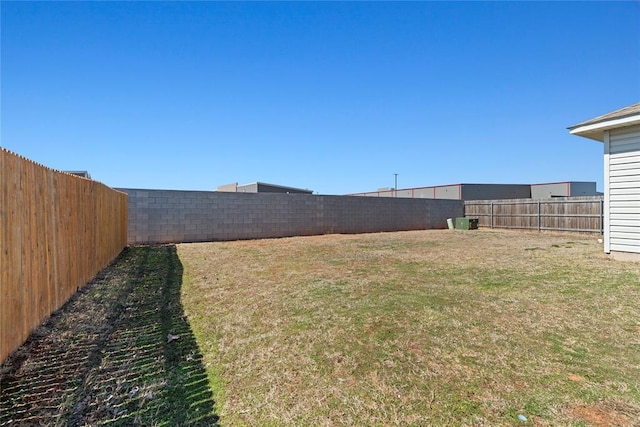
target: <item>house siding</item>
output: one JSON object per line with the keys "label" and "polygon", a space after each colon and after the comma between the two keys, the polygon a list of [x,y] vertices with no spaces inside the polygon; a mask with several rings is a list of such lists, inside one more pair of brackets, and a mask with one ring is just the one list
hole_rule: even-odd
{"label": "house siding", "polygon": [[609,251],[640,253],[640,125],[626,128],[613,129],[609,131],[608,157],[605,152],[606,168],[608,165],[607,184],[605,188],[605,198],[608,205],[609,215],[609,231],[607,235]]}

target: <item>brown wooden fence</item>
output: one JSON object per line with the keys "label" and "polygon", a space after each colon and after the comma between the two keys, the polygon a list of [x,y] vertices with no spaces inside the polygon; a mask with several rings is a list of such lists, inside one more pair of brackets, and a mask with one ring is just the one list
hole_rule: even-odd
{"label": "brown wooden fence", "polygon": [[25,340],[33,329],[51,313],[62,305],[82,286],[95,276],[97,272],[117,256],[127,243],[127,195],[97,182],[50,169],[8,151],[0,147],[0,363]]}
{"label": "brown wooden fence", "polygon": [[590,196],[588,197],[573,197],[535,200],[529,199],[521,199],[482,201],[465,201],[465,216],[477,218],[480,227],[543,230],[590,232],[603,233],[603,196]]}

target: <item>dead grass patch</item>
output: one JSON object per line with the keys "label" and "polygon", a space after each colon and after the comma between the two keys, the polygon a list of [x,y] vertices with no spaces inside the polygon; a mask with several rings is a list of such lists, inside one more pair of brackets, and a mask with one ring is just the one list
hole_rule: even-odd
{"label": "dead grass patch", "polygon": [[590,405],[577,405],[570,408],[570,412],[573,418],[586,421],[591,425],[597,427],[623,427],[636,426],[640,425],[637,408],[629,407],[625,404],[607,403],[598,403]]}
{"label": "dead grass patch", "polygon": [[580,382],[580,383],[585,381],[585,378],[579,375],[575,374],[570,374],[566,377],[570,380],[576,382]]}

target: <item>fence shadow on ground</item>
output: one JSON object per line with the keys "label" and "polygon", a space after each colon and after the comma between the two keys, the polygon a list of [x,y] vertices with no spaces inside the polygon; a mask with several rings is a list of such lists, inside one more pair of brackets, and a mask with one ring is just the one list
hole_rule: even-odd
{"label": "fence shadow on ground", "polygon": [[0,425],[197,425],[216,426],[218,421],[201,354],[181,304],[182,266],[174,245],[127,248],[110,267],[104,270],[43,325],[34,332],[26,343],[10,356],[0,370]]}

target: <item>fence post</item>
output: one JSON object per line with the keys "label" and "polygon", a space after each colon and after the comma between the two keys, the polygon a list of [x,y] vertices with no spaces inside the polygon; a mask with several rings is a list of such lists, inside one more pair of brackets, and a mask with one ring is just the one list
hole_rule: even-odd
{"label": "fence post", "polygon": [[494,223],[493,219],[494,211],[494,204],[492,201],[490,204],[490,228],[493,229],[493,225]]}
{"label": "fence post", "polygon": [[600,200],[600,233],[603,234],[604,234],[604,198]]}
{"label": "fence post", "polygon": [[541,202],[539,199],[537,202],[537,208],[538,214],[537,221],[538,231],[541,231]]}

